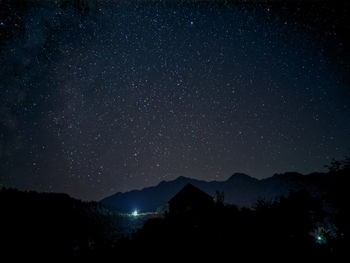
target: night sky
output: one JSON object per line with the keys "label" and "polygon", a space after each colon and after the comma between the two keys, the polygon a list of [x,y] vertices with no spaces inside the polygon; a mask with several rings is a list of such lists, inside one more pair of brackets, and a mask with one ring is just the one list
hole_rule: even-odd
{"label": "night sky", "polygon": [[327,5],[315,4],[318,8],[264,4],[222,4],[215,0],[197,4],[190,1],[81,1],[82,5],[63,1],[33,1],[21,6],[2,3],[0,24],[0,185],[25,190],[66,193],[85,200],[98,200],[116,192],[138,189],[182,176],[205,180],[225,180],[235,172],[243,172],[257,178],[263,178],[287,171],[306,173],[325,170],[324,166],[334,158],[338,159],[350,153],[350,97],[346,55],[348,46],[341,33],[348,28],[340,11],[329,9]]}

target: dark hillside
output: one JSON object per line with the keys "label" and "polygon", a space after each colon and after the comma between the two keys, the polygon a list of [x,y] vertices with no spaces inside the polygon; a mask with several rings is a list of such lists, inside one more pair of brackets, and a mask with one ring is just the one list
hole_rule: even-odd
{"label": "dark hillside", "polygon": [[113,242],[121,236],[121,230],[119,226],[120,218],[113,212],[107,209],[100,204],[95,202],[84,202],[71,198],[67,195],[63,194],[51,194],[2,189],[0,192],[0,198],[1,216],[0,221],[1,234],[0,239],[2,252],[18,254],[20,252],[29,255],[47,255],[76,256],[87,253],[97,248],[111,246]]}

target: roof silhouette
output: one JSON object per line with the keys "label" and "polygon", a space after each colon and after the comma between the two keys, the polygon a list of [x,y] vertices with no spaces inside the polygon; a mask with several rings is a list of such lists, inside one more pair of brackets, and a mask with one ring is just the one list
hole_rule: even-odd
{"label": "roof silhouette", "polygon": [[200,202],[202,201],[207,202],[211,202],[213,201],[213,197],[196,187],[191,184],[187,184],[184,188],[177,193],[174,197],[169,200],[169,205],[174,205],[185,202],[185,203],[192,202]]}

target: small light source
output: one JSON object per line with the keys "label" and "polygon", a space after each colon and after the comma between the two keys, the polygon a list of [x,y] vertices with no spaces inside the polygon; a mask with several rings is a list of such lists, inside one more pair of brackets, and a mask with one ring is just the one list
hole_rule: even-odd
{"label": "small light source", "polygon": [[138,216],[138,214],[137,210],[136,210],[132,212],[133,217],[134,216]]}
{"label": "small light source", "polygon": [[316,238],[320,241],[323,239],[321,238],[323,237],[319,236]]}

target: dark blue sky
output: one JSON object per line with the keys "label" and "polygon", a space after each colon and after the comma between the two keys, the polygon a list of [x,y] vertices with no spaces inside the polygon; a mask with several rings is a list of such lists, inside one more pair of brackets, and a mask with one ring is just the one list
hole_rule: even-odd
{"label": "dark blue sky", "polygon": [[235,172],[244,172],[259,179],[287,171],[310,172],[319,171],[334,158],[338,159],[349,153],[350,131],[349,87],[346,80],[347,46],[340,32],[349,28],[340,12],[344,7],[335,5],[333,11],[322,2],[313,5],[232,4],[220,5],[217,0],[206,3],[138,1],[82,1],[83,5],[78,6],[67,1],[33,1],[24,6],[7,5],[1,13],[0,28],[1,37],[0,78],[1,103],[0,108],[1,125],[0,130],[0,182],[3,186],[30,190],[64,192],[78,198],[98,200],[113,193],[152,185],[181,176],[207,180],[225,180]]}

